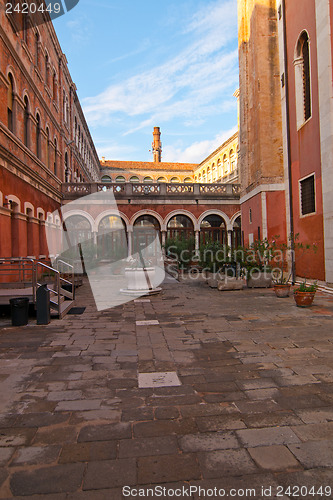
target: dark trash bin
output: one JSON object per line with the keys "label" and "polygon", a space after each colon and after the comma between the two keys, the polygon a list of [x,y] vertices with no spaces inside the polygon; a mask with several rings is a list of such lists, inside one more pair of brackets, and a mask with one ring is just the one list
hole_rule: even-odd
{"label": "dark trash bin", "polygon": [[50,291],[48,288],[47,284],[38,287],[36,295],[36,305],[37,321],[37,325],[46,325],[50,323]]}
{"label": "dark trash bin", "polygon": [[20,297],[16,298],[10,299],[11,312],[12,326],[23,326],[28,324],[29,302],[29,297]]}

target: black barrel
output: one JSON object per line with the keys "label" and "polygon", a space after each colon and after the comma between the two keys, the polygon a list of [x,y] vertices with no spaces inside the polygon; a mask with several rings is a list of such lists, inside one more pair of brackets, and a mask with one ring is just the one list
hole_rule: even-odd
{"label": "black barrel", "polygon": [[11,312],[12,326],[23,326],[28,324],[29,302],[29,297],[19,297],[17,298],[10,299]]}

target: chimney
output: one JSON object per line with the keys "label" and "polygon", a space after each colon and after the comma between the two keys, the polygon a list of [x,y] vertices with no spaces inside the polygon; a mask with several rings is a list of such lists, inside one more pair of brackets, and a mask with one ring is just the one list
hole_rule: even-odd
{"label": "chimney", "polygon": [[101,161],[104,165],[105,161],[105,157],[103,155]]}
{"label": "chimney", "polygon": [[156,162],[161,162],[162,144],[161,145],[160,135],[161,137],[160,128],[158,127],[154,127],[153,136],[152,150],[153,154],[153,161]]}

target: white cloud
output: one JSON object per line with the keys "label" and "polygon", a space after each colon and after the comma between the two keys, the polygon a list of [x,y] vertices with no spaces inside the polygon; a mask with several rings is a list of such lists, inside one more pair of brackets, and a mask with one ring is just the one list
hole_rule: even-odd
{"label": "white cloud", "polygon": [[196,12],[188,22],[184,21],[185,29],[183,35],[185,40],[190,35],[191,41],[178,54],[158,66],[130,77],[120,83],[112,85],[99,95],[84,99],[84,110],[90,125],[108,123],[112,117],[121,114],[138,119],[137,125],[132,126],[128,133],[131,133],[151,124],[157,119],[161,122],[181,117],[199,120],[216,112],[216,99],[223,100],[223,93],[231,93],[238,84],[238,54],[235,48],[227,50],[226,46],[235,36],[237,23],[234,0],[223,2],[219,0],[207,4],[204,9]]}
{"label": "white cloud", "polygon": [[225,141],[237,131],[237,127],[235,127],[230,130],[223,131],[216,135],[214,139],[210,140],[198,141],[183,149],[179,146],[165,146],[163,149],[163,161],[170,162],[199,163],[200,163]]}

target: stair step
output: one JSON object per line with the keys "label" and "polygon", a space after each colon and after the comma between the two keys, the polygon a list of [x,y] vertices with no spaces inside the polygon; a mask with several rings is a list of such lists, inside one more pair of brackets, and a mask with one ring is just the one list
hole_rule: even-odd
{"label": "stair step", "polygon": [[57,317],[61,320],[74,305],[75,303],[75,301],[65,301],[60,304],[60,311],[51,311],[51,316],[53,317]]}

